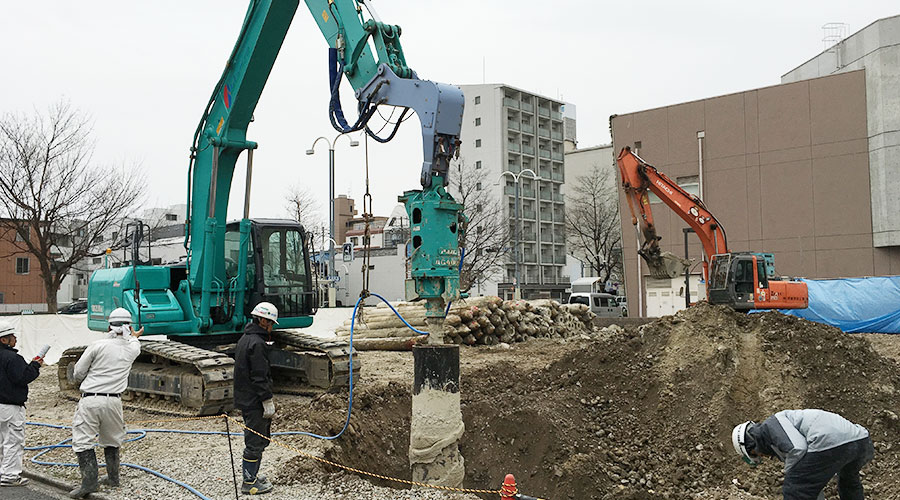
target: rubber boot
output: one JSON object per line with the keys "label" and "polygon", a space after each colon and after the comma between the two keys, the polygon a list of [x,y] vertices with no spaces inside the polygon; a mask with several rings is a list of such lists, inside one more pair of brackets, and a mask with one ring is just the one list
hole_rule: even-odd
{"label": "rubber boot", "polygon": [[106,465],[107,476],[101,481],[101,484],[115,488],[120,486],[120,449],[117,447],[106,447],[104,450]]}
{"label": "rubber boot", "polygon": [[99,487],[98,480],[98,465],[95,452],[92,448],[88,450],[77,453],[79,467],[82,479],[81,486],[73,490],[69,493],[69,497],[78,499],[83,498],[89,494],[98,491]]}
{"label": "rubber boot", "polygon": [[257,495],[267,493],[272,491],[273,487],[264,476],[258,474],[260,466],[260,460],[249,460],[244,457],[242,469],[243,475],[242,493],[246,495]]}

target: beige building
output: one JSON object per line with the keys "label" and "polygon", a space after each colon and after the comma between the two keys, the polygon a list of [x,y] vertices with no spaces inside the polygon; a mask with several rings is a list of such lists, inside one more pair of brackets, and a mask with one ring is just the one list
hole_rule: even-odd
{"label": "beige building", "polygon": [[[784,77],[785,84],[616,116],[611,121],[615,152],[630,145],[648,162],[676,181],[692,184],[727,231],[729,250],[773,252],[779,275],[826,278],[900,274],[900,194],[900,178],[889,173],[900,173],[898,132],[900,121],[900,63],[896,57],[868,60],[860,54],[900,52],[900,16],[879,21],[842,42],[843,47],[863,47],[844,51],[861,56],[834,73],[810,71],[809,67],[829,67],[815,60],[828,57],[832,48]],[[631,314],[656,315],[671,313],[684,306],[683,278],[665,282],[648,279],[636,253],[637,243],[625,201],[620,193],[627,288]],[[683,256],[685,223],[663,204],[651,203],[663,249]],[[701,254],[699,240],[690,234],[688,256],[699,261]]]}

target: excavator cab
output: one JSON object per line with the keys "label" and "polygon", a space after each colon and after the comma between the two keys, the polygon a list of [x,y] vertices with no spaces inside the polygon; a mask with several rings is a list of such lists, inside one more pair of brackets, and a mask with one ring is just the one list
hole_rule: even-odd
{"label": "excavator cab", "polygon": [[[246,291],[243,309],[247,318],[254,305],[262,301],[270,302],[279,309],[279,328],[308,327],[317,308],[317,295],[314,290],[310,268],[306,233],[303,227],[295,221],[272,219],[252,219],[248,246],[246,272]],[[239,222],[230,222],[227,227],[225,242],[226,277],[230,282],[237,279],[238,261],[240,257],[240,237]]]}
{"label": "excavator cab", "polygon": [[708,295],[710,304],[723,304],[731,306],[736,310],[748,311],[752,309],[792,309],[808,307],[808,296],[807,285],[801,281],[790,279],[782,279],[775,276],[774,258],[771,253],[740,252],[714,255],[710,264]]}

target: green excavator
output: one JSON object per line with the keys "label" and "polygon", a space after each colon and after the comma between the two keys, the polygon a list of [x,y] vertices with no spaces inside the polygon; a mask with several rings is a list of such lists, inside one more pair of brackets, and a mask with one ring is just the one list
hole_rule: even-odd
{"label": "green excavator", "polygon": [[[141,340],[142,353],[132,367],[127,391],[122,395],[124,404],[166,413],[208,415],[232,409],[233,359],[228,356],[257,302],[269,301],[279,309],[279,330],[272,333],[275,346],[270,356],[276,385],[282,391],[299,393],[332,390],[349,385],[352,359],[354,380],[358,377],[360,364],[347,343],[320,338],[295,330],[312,325],[318,299],[311,274],[306,231],[295,221],[249,218],[249,199],[255,142],[247,140],[247,128],[300,1],[283,0],[252,0],[235,45],[194,134],[188,168],[185,237],[186,260],[176,265],[160,266],[141,261],[137,248],[144,233],[141,224],[134,225],[131,236],[134,247],[129,265],[93,272],[88,287],[88,325],[91,330],[106,331],[108,314],[119,306],[129,310],[148,335],[167,335],[167,340]],[[362,131],[382,143],[395,136],[378,137],[367,124],[380,105],[396,106],[418,114],[423,142],[422,190],[407,191],[400,199],[405,202],[412,222],[412,274],[406,285],[408,300],[425,300],[431,322],[441,322],[447,302],[458,298],[459,233],[464,225],[460,207],[445,189],[450,160],[457,155],[464,100],[460,88],[421,79],[407,66],[399,40],[401,27],[383,23],[369,0],[306,0],[307,6],[329,46],[330,121],[340,133]],[[240,153],[246,153],[246,180],[243,218],[226,223],[226,211],[234,172]],[[74,364],[85,349],[67,349],[59,363],[59,381],[61,390],[77,396],[72,374]],[[354,87],[359,116],[349,124],[342,111],[339,91],[343,77]]]}

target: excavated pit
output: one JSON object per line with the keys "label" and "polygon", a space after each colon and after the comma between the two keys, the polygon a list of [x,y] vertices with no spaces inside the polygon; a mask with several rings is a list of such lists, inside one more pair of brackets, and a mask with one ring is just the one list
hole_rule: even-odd
{"label": "excavated pit", "polygon": [[[515,473],[522,493],[556,499],[654,499],[659,498],[780,499],[781,464],[770,460],[754,470],[746,467],[734,454],[730,444],[731,427],[747,419],[758,420],[786,408],[821,408],[839,413],[869,429],[876,446],[876,458],[864,470],[864,484],[869,498],[900,499],[900,418],[900,368],[896,360],[881,356],[865,338],[845,334],[834,328],[775,313],[744,315],[725,308],[704,304],[643,326],[607,327],[591,335],[564,340],[533,340],[510,348],[464,348],[461,381],[462,409],[466,431],[459,446],[466,463],[466,487],[496,488],[506,473]],[[349,435],[327,450],[327,457],[348,465],[408,479],[410,382],[371,380],[358,388]],[[336,410],[347,396],[329,393],[314,400],[302,413],[314,426],[335,431],[341,428],[344,416]],[[302,481],[305,474],[334,472],[297,457],[278,472],[280,481]],[[838,498],[833,483],[825,495]],[[409,353],[396,353],[400,361]],[[396,486],[376,479],[376,484]]]}

